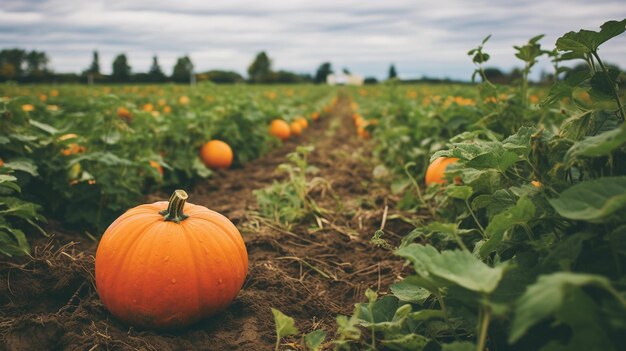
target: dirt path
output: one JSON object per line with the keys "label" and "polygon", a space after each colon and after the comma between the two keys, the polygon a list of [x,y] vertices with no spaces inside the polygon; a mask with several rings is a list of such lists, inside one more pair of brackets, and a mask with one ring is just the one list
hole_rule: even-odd
{"label": "dirt path", "polygon": [[[321,328],[334,335],[336,314],[351,314],[354,303],[362,301],[365,289],[370,288],[384,293],[401,272],[402,262],[385,249],[376,247],[368,241],[380,225],[385,205],[389,205],[391,215],[396,199],[387,193],[385,186],[372,179],[371,151],[367,143],[357,138],[350,116],[349,104],[344,99],[333,113],[310,127],[304,136],[239,169],[220,172],[190,193],[190,202],[203,205],[222,213],[236,224],[245,239],[249,255],[249,275],[240,294],[227,311],[182,331],[168,334],[136,330],[119,322],[108,313],[98,298],[93,283],[93,255],[97,244],[81,245],[82,251],[76,246],[65,245],[71,234],[63,233],[61,241],[34,247],[34,260],[20,264],[0,262],[0,339],[6,350],[272,350],[275,338],[271,307],[276,308],[295,319],[302,333]],[[327,211],[320,219],[323,228],[319,230],[316,219],[310,218],[286,231],[255,215],[257,207],[252,191],[262,188],[283,177],[276,168],[296,146],[311,144],[315,147],[308,163],[320,169],[318,175],[330,185],[312,194],[316,202]],[[392,243],[398,239],[393,233],[403,233],[409,226],[399,221],[389,221],[385,229]],[[148,195],[147,201],[167,199],[167,194]],[[79,234],[72,240],[82,240]]]}

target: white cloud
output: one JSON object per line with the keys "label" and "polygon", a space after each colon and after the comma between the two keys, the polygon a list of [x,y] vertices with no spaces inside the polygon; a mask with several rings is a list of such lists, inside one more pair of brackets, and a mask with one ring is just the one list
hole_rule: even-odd
{"label": "white cloud", "polygon": [[[100,52],[102,69],[107,73],[115,54],[126,53],[134,71],[145,71],[150,67],[152,54],[157,54],[164,71],[169,72],[177,57],[189,53],[198,71],[213,69],[230,69],[243,73],[257,52],[267,50],[276,68],[312,73],[321,62],[330,61],[337,70],[347,66],[351,71],[384,78],[390,63],[395,63],[402,77],[437,76],[467,79],[474,68],[466,54],[467,50],[475,46],[488,34],[494,35],[485,47],[492,56],[490,63],[507,69],[520,64],[514,56],[513,45],[521,45],[534,35],[545,33],[543,46],[550,49],[558,37],[569,30],[595,29],[606,20],[626,18],[626,9],[622,1],[598,0],[593,2],[578,0],[515,0],[511,1],[477,0],[470,2],[459,0],[419,1],[403,0],[375,1],[353,0],[285,1],[281,0],[263,1],[242,0],[230,1],[210,1],[192,0],[172,2],[164,0],[118,1],[3,0],[3,8],[0,12],[0,48],[18,47],[47,51],[54,70],[79,72],[90,64],[92,49]],[[607,61],[626,67],[626,34],[601,49]],[[536,71],[550,68],[548,62],[542,62]]]}

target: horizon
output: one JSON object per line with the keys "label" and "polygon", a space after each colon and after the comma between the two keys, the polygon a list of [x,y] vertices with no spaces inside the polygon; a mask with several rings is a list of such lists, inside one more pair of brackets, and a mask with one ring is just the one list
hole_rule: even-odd
{"label": "horizon", "polygon": [[[427,2],[401,0],[381,3],[352,1],[337,3],[326,0],[312,4],[301,1],[286,3],[275,1],[261,4],[244,0],[225,3],[204,3],[200,1],[185,1],[174,6],[165,1],[138,1],[128,4],[120,1],[79,3],[57,0],[8,0],[0,12],[0,49],[18,48],[45,52],[50,60],[48,67],[56,73],[80,73],[91,64],[93,50],[99,51],[101,72],[110,75],[112,60],[119,54],[126,54],[133,73],[147,72],[155,54],[164,73],[170,74],[177,58],[188,54],[197,73],[212,70],[234,71],[245,77],[247,68],[258,52],[265,51],[272,60],[274,70],[284,70],[302,74],[313,74],[322,62],[330,62],[336,73],[347,67],[352,73],[381,80],[386,78],[390,65],[394,64],[400,79],[418,79],[424,77],[469,81],[475,68],[466,52],[477,46],[487,34],[493,35],[484,48],[492,57],[485,66],[509,72],[523,63],[514,57],[513,45],[522,45],[535,35],[546,34],[540,43],[544,49],[553,49],[556,38],[568,32],[582,29],[597,30],[604,21],[626,17],[626,7],[620,1],[600,1],[590,4],[584,1],[514,1],[502,4],[492,0],[469,4],[456,0],[443,0],[432,6],[421,5]],[[600,49],[607,62],[622,67],[626,66],[626,39],[622,36]],[[532,78],[536,79],[543,71],[551,73],[553,68],[544,57],[533,69]]]}

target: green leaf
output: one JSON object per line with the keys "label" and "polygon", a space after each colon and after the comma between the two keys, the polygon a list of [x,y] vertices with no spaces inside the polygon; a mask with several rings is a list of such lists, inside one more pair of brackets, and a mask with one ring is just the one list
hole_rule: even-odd
{"label": "green leaf", "polygon": [[211,177],[212,173],[211,169],[207,168],[198,157],[195,157],[193,162],[192,167],[195,172],[198,176],[202,178],[206,178]]}
{"label": "green leaf", "polygon": [[596,222],[600,222],[607,217],[626,208],[626,176],[619,177],[605,177],[598,179],[579,183],[563,191],[558,198],[550,199],[549,202],[556,211],[562,216],[569,219]]}
{"label": "green leaf", "polygon": [[276,309],[272,308],[272,312],[274,316],[274,318],[276,329],[276,334],[278,339],[288,336],[298,334],[299,332],[295,326],[295,322],[293,318],[287,316],[280,311]]}
{"label": "green leaf", "polygon": [[40,129],[46,132],[51,135],[60,133],[59,132],[59,130],[47,124],[31,119],[27,120],[31,125]]}
{"label": "green leaf", "polygon": [[474,343],[466,341],[462,341],[460,342],[455,342],[447,344],[443,344],[441,350],[442,351],[474,351],[476,350],[476,346]]}
{"label": "green leaf", "polygon": [[505,232],[519,225],[525,225],[530,220],[534,218],[536,209],[534,205],[530,199],[526,197],[521,197],[513,207],[509,208],[493,217],[486,228],[485,232],[489,238],[479,249],[480,257],[484,258],[497,249],[503,241]]}
{"label": "green leaf", "polygon": [[420,283],[419,277],[409,276],[401,281],[392,285],[390,288],[393,295],[397,297],[399,300],[418,304],[423,305],[426,301],[431,295],[431,292],[423,287]]}
{"label": "green leaf", "polygon": [[24,172],[29,174],[35,177],[39,175],[37,169],[37,167],[33,161],[29,159],[14,159],[9,162],[5,162],[4,166],[11,169]]}
{"label": "green leaf", "polygon": [[527,288],[524,294],[520,297],[516,303],[515,315],[511,327],[511,331],[509,335],[509,342],[513,343],[519,340],[532,326],[553,315],[561,308],[566,298],[573,290],[585,286],[595,286],[607,290],[612,290],[611,284],[607,278],[596,275],[571,273],[567,272],[559,272],[554,274],[539,276],[537,282]]}
{"label": "green leaf", "polygon": [[457,285],[469,290],[484,293],[491,293],[496,288],[504,273],[504,266],[500,266],[495,268],[490,267],[466,251],[444,251],[440,253],[432,246],[424,246],[416,244],[411,244],[407,246],[396,250],[395,254],[405,258],[412,262],[417,273],[423,277],[433,276],[443,283],[450,285]]}
{"label": "green leaf", "polygon": [[424,350],[430,341],[431,340],[421,335],[413,334],[407,334],[391,339],[387,339],[380,341],[387,348],[391,350],[404,351],[417,351]]}
{"label": "green leaf", "polygon": [[581,30],[577,32],[569,32],[556,40],[556,48],[561,51],[572,51],[577,53],[588,54],[596,51],[601,44],[622,33],[626,30],[626,19],[619,21],[608,21],[601,26],[600,32],[598,32],[587,30]]}
{"label": "green leaf", "polygon": [[452,198],[464,200],[468,200],[472,195],[473,191],[472,187],[464,185],[460,186],[453,185],[451,186],[446,187],[445,191],[448,196]]}
{"label": "green leaf", "polygon": [[18,229],[9,227],[3,224],[0,228],[0,253],[10,257],[26,255],[30,253],[30,247],[26,238],[24,232]]}
{"label": "green leaf", "polygon": [[593,99],[598,100],[610,101],[614,99],[615,82],[621,72],[609,69],[608,74],[604,72],[600,71],[596,72],[592,77],[589,82],[591,88],[588,92]]}
{"label": "green leaf", "polygon": [[608,155],[613,151],[626,143],[626,124],[622,124],[620,128],[613,129],[594,136],[587,137],[584,139],[575,143],[567,152],[564,158],[564,162],[568,164],[572,162],[579,157],[596,157]]}
{"label": "green leaf", "polygon": [[306,346],[308,350],[314,351],[318,351],[326,338],[327,335],[325,331],[321,330],[316,330],[312,332],[311,332],[304,336],[305,347]]}

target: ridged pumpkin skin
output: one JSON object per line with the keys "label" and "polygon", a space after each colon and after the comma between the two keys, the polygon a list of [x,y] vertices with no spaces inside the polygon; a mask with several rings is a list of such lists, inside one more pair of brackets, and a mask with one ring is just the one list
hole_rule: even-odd
{"label": "ridged pumpkin skin", "polygon": [[270,134],[282,140],[286,140],[290,137],[291,133],[290,127],[288,123],[285,121],[280,119],[276,119],[271,122],[270,129]]}
{"label": "ridged pumpkin skin", "polygon": [[200,152],[201,158],[206,166],[210,168],[224,169],[228,169],[232,165],[233,159],[233,152],[229,145],[223,141],[217,140],[212,140],[204,144]]}
{"label": "ridged pumpkin skin", "polygon": [[165,220],[160,211],[167,209],[168,202],[162,201],[151,204],[144,204],[129,210],[112,223],[103,236],[96,252],[95,273],[97,291],[101,299],[110,312],[121,320],[135,326],[162,330],[181,328],[223,310],[233,301],[244,282],[248,269],[248,257],[244,242],[238,230],[226,217],[205,207],[186,203],[182,210],[189,217],[177,223]]}
{"label": "ridged pumpkin skin", "polygon": [[425,177],[425,183],[427,187],[431,184],[444,184],[447,182],[444,177],[447,167],[451,164],[456,163],[459,159],[457,158],[439,157],[428,166]]}

